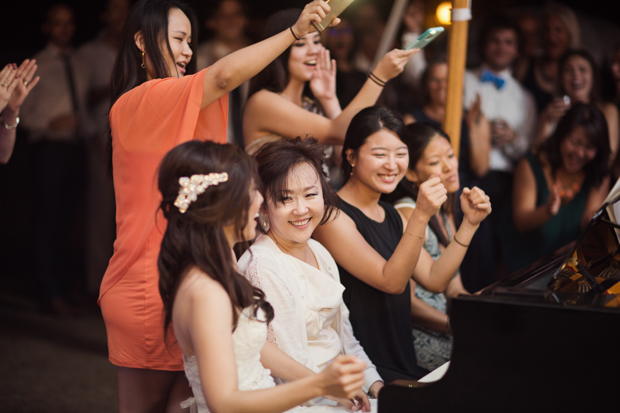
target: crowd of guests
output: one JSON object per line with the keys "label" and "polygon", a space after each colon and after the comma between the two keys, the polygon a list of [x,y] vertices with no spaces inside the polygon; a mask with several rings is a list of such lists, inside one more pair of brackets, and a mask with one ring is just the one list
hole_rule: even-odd
{"label": "crowd of guests", "polygon": [[[493,16],[481,26],[478,45],[481,65],[464,73],[463,116],[458,157],[442,126],[446,113],[448,63],[440,41],[423,51],[402,49],[423,31],[424,1],[414,0],[407,7],[398,44],[372,66],[384,23],[373,3],[364,3],[320,34],[312,28],[330,10],[326,1],[314,0],[302,9],[283,10],[268,18],[258,43],[247,38],[248,16],[242,0],[219,0],[204,22],[213,34],[204,44],[197,41],[198,20],[192,10],[180,0],[109,0],[101,18],[106,27],[96,39],[74,50],[74,15],[65,4],[50,7],[43,29],[49,41],[46,48],[20,65],[8,64],[0,73],[0,161],[9,162],[19,124],[28,131],[34,198],[47,200],[33,205],[33,267],[44,309],[58,315],[75,313],[68,269],[74,221],[82,199],[86,208],[87,289],[99,289],[99,302],[106,325],[110,361],[118,367],[120,411],[181,411],[193,405],[200,411],[372,410],[383,385],[397,379],[418,379],[449,360],[452,342],[446,309],[448,298],[477,291],[575,240],[603,201],[620,172],[618,100],[605,101],[598,63],[581,45],[578,22],[572,10],[555,5],[537,16]],[[620,48],[610,68],[616,96],[620,96]]]}

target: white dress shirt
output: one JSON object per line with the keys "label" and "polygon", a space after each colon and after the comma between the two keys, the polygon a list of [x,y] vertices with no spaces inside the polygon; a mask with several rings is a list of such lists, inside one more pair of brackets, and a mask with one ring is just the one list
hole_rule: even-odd
{"label": "white dress shirt", "polygon": [[534,101],[530,93],[523,88],[511,74],[508,69],[494,74],[506,81],[500,89],[492,82],[481,82],[481,73],[488,67],[483,66],[477,70],[467,71],[464,76],[464,96],[463,103],[465,108],[469,109],[476,98],[476,94],[480,94],[481,102],[481,111],[489,121],[503,119],[516,134],[513,141],[502,147],[492,147],[490,153],[490,170],[512,172],[514,162],[526,153],[530,147],[534,136],[536,121],[536,110]]}

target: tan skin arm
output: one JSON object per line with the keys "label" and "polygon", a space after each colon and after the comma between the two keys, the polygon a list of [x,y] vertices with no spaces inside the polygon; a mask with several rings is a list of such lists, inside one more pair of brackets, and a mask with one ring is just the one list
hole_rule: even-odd
{"label": "tan skin arm", "polygon": [[[276,346],[267,340],[261,351],[261,364],[270,370],[273,376],[283,379],[290,382],[304,378],[315,376],[315,372],[293,359]],[[355,398],[357,405],[348,399],[327,396],[323,396],[340,403],[350,410],[370,412],[370,403],[365,393],[361,390]]]}
{"label": "tan skin arm", "polygon": [[[336,145],[343,143],[346,131],[351,120],[361,109],[374,105],[383,90],[383,88],[368,78],[358,94],[342,112],[333,119],[309,112],[294,104],[278,94],[265,90],[261,90],[250,97],[245,107],[243,129],[247,145],[264,136],[275,134],[289,139],[307,135],[315,137],[321,144]],[[418,52],[419,48],[408,51],[395,49],[383,57],[373,72],[376,76],[385,81],[389,80],[401,73],[409,57]]]}
{"label": "tan skin arm", "polygon": [[474,174],[479,178],[485,176],[489,170],[490,161],[491,139],[491,127],[489,121],[481,112],[481,102],[480,97],[478,94],[467,113],[465,118],[469,133],[470,139],[470,166]]}
{"label": "tan skin arm", "polygon": [[359,392],[364,381],[363,369],[366,365],[352,356],[342,356],[337,358],[321,373],[279,386],[271,388],[251,391],[238,391],[238,382],[231,330],[232,322],[232,310],[229,297],[219,283],[197,269],[193,269],[185,276],[177,293],[173,310],[173,322],[176,337],[185,354],[189,356],[195,355],[197,359],[202,389],[211,412],[242,413],[248,412],[261,413],[282,412],[313,398],[330,394],[334,396],[348,398],[353,397]]}
{"label": "tan skin arm", "polygon": [[[38,67],[35,60],[25,59],[19,67],[12,65],[7,65],[0,73],[0,79],[7,84],[7,87],[0,86],[0,112],[2,112],[2,121],[9,125],[16,125],[21,106],[30,92],[36,85],[39,81],[39,77],[33,77]],[[8,129],[0,124],[0,164],[4,164],[8,162],[12,154],[14,148],[16,137],[16,129]]]}
{"label": "tan skin arm", "polygon": [[[288,29],[276,35],[257,43],[234,52],[219,60],[212,65],[205,75],[203,96],[200,109],[203,109],[257,74],[291,45],[295,40],[290,30]],[[305,6],[299,18],[292,28],[297,37],[302,37],[315,30],[311,23],[319,23],[326,15],[330,9],[326,2],[319,0],[315,0]],[[334,24],[338,23],[339,19],[335,20]]]}
{"label": "tan skin arm", "polygon": [[526,159],[521,159],[515,168],[513,182],[513,219],[516,230],[520,232],[527,232],[539,227],[546,222],[559,211],[561,201],[557,187],[550,188],[550,193],[546,203],[536,207],[536,197],[537,187],[534,175],[529,163]]}
{"label": "tan skin arm", "polygon": [[604,202],[608,194],[609,190],[608,191],[610,178],[606,176],[598,188],[592,188],[589,193],[588,196],[581,219],[580,225],[581,229],[585,229],[587,225],[593,217],[593,216],[600,208]]}
{"label": "tan skin arm", "polygon": [[600,106],[600,107],[607,121],[609,134],[611,154],[610,161],[610,165],[617,155],[618,151],[620,135],[619,116],[618,110],[616,106],[612,104],[608,103]]}
{"label": "tan skin arm", "polygon": [[[437,293],[443,292],[454,280],[454,276],[458,271],[466,252],[467,248],[452,240],[436,260],[424,249],[420,252],[420,256],[412,277],[428,290]],[[464,188],[461,198],[461,204],[466,217],[456,233],[456,239],[468,246],[480,223],[492,211],[488,196],[478,188],[475,187],[471,190]],[[433,290],[429,288],[422,281],[426,278],[446,280],[446,284],[442,290]],[[405,219],[409,219],[417,208],[402,208],[398,210]],[[460,289],[457,284],[453,286],[453,294],[465,292],[459,277]]]}
{"label": "tan skin arm", "polygon": [[[325,246],[337,262],[350,273],[367,284],[386,293],[399,294],[403,292],[417,264],[422,250],[423,240],[418,235],[423,236],[427,223],[431,216],[435,214],[446,199],[446,190],[438,177],[433,177],[421,185],[417,201],[418,206],[408,221],[405,232],[390,259],[386,261],[382,256],[369,245],[357,229],[352,219],[344,213],[340,213],[334,220],[316,229],[313,235],[321,244]],[[423,286],[432,291],[444,291],[449,279],[431,279],[430,273],[425,275]]]}

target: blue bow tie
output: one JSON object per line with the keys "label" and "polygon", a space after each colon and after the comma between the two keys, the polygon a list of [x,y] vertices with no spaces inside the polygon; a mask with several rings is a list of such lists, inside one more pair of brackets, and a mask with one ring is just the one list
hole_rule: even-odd
{"label": "blue bow tie", "polygon": [[505,84],[506,81],[502,78],[496,75],[492,72],[488,70],[484,70],[482,73],[480,80],[484,83],[485,82],[490,82],[494,83],[497,89],[502,89]]}

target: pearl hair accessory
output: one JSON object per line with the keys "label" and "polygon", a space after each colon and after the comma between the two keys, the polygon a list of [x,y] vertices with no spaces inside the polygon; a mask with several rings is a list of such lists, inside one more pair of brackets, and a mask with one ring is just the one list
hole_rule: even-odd
{"label": "pearl hair accessory", "polygon": [[190,177],[180,177],[179,180],[180,188],[179,193],[174,203],[175,206],[179,208],[180,213],[186,213],[190,203],[197,200],[197,196],[205,192],[206,189],[210,186],[219,185],[219,183],[228,181],[228,173],[224,172],[222,173],[211,173],[207,175],[197,174]]}

